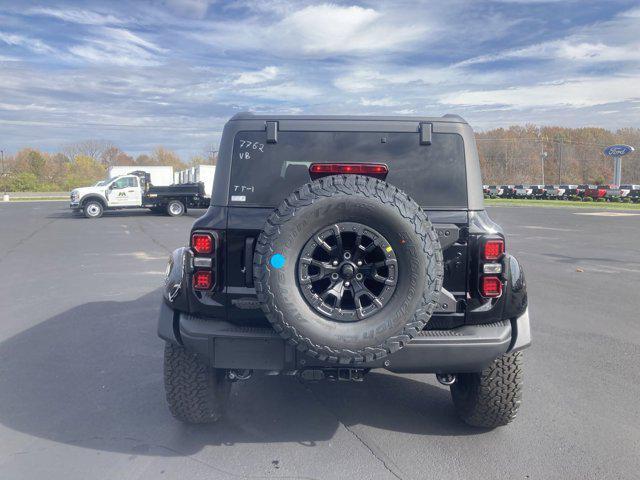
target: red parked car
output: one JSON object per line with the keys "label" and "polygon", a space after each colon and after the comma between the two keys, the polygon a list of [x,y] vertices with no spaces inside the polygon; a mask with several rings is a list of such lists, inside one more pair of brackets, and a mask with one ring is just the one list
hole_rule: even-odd
{"label": "red parked car", "polygon": [[604,198],[606,194],[610,187],[611,186],[605,185],[599,185],[595,186],[590,184],[585,191],[584,196],[589,197],[596,199],[600,198]]}

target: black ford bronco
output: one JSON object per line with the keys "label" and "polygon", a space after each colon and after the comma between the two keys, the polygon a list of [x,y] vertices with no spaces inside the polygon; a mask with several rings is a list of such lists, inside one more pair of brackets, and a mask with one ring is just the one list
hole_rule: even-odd
{"label": "black ford bronco", "polygon": [[485,212],[479,162],[472,129],[461,117],[451,115],[435,118],[323,116],[262,116],[238,113],[224,127],[210,208],[192,227],[190,245],[173,252],[168,265],[158,330],[165,343],[164,373],[167,400],[172,414],[183,422],[198,423],[214,421],[222,415],[233,382],[247,379],[254,373],[299,375],[302,380],[361,381],[370,369],[380,368],[399,373],[435,373],[442,384],[449,385],[455,407],[464,421],[473,426],[497,427],[514,419],[522,396],[522,349],[531,344],[525,278],[518,260],[506,252],[503,231]]}

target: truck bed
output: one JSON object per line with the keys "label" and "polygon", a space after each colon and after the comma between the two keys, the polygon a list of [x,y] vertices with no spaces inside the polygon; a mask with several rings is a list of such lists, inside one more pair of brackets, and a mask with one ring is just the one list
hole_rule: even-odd
{"label": "truck bed", "polygon": [[187,183],[185,184],[177,184],[166,186],[150,186],[147,191],[147,195],[166,196],[175,196],[196,195],[203,196],[205,195],[203,183]]}

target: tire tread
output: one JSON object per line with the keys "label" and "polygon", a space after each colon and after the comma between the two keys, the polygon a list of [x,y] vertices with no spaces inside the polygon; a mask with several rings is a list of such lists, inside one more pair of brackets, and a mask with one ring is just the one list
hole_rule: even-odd
{"label": "tire tread", "polygon": [[198,424],[216,422],[222,415],[229,395],[230,383],[225,377],[225,371],[211,368],[200,361],[196,354],[187,351],[184,347],[167,342],[165,346],[164,357],[164,383],[167,403],[173,416],[186,423]]}
{"label": "tire tread", "polygon": [[[399,350],[424,328],[436,307],[442,285],[444,269],[442,252],[437,234],[426,214],[416,203],[401,190],[383,181],[374,178],[356,175],[327,176],[305,185],[289,195],[267,220],[266,224],[257,241],[253,267],[256,292],[265,314],[275,330],[300,351],[318,360],[341,364],[349,364],[375,361]],[[428,259],[426,275],[429,280],[429,288],[424,289],[419,306],[400,334],[389,338],[379,345],[357,349],[340,349],[314,343],[310,338],[302,336],[294,325],[290,324],[274,302],[274,295],[269,286],[270,269],[266,267],[267,260],[274,238],[280,234],[280,227],[295,216],[300,208],[307,206],[324,197],[332,197],[342,195],[372,197],[387,205],[393,206],[399,214],[412,224],[415,232],[422,240],[422,251]]]}
{"label": "tire tread", "polygon": [[[503,355],[497,359],[480,373],[466,374],[459,375],[458,382],[463,382],[463,385],[452,385],[451,390],[453,400],[459,415],[467,424],[478,427],[493,428],[506,425],[515,419],[522,401],[523,371],[523,353],[519,351]],[[460,387],[466,389],[467,395],[460,394]]]}

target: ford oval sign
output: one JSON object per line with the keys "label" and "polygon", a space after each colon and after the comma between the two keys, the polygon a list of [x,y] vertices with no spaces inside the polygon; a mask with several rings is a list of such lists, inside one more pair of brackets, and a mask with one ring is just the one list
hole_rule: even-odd
{"label": "ford oval sign", "polygon": [[627,145],[613,145],[606,147],[603,151],[603,153],[608,156],[615,157],[620,157],[634,151],[634,147]]}

